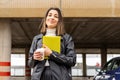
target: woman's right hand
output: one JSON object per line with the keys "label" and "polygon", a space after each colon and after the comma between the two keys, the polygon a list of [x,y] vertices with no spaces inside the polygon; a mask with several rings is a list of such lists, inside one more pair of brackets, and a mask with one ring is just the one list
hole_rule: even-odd
{"label": "woman's right hand", "polygon": [[44,58],[44,50],[43,52],[39,50],[36,50],[33,55],[33,59],[38,60],[43,60]]}

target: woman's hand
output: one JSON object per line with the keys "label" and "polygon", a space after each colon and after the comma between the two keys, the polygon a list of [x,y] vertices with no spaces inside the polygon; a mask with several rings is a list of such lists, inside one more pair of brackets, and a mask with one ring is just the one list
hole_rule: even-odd
{"label": "woman's hand", "polygon": [[50,56],[50,55],[52,52],[52,50],[44,44],[43,45],[44,50],[45,48],[44,55],[46,56]]}
{"label": "woman's hand", "polygon": [[33,59],[37,60],[41,60],[40,61],[44,59],[44,48],[40,48],[36,50],[33,55]]}

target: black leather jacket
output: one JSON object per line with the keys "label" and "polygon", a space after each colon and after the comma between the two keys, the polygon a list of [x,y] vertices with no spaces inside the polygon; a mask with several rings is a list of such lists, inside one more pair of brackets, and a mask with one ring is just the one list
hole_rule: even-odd
{"label": "black leather jacket", "polygon": [[[49,58],[49,61],[50,67],[54,76],[55,76],[59,79],[56,80],[72,80],[71,69],[71,67],[75,65],[76,63],[76,56],[74,47],[74,43],[71,36],[67,34],[64,34],[61,39],[61,52],[60,54],[56,53],[58,52],[52,51],[52,53]],[[46,60],[41,61],[35,60],[34,60],[32,56],[34,52],[36,49],[41,47],[42,45],[42,38],[43,34],[38,34],[40,35],[35,36],[32,43],[29,53],[29,56],[28,65],[33,68],[33,71],[31,80],[40,80],[41,75],[44,68],[44,67]]]}

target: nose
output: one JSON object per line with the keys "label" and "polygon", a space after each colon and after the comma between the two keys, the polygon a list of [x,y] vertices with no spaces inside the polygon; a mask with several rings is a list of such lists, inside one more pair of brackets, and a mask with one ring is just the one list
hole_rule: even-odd
{"label": "nose", "polygon": [[52,16],[51,15],[51,19],[54,19],[56,17]]}

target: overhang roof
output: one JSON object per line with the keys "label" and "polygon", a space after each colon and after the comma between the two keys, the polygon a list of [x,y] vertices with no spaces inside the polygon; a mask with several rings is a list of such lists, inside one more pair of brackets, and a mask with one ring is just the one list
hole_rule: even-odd
{"label": "overhang roof", "polygon": [[[120,48],[120,18],[102,18],[92,17],[88,17],[76,18],[72,17],[70,18],[64,18],[66,32],[72,35],[73,39],[75,43],[75,47],[78,48],[101,48],[105,47],[114,48]],[[13,18],[11,19],[12,35],[12,47],[17,48],[21,48],[30,47],[33,37],[39,33],[38,29],[42,18]]]}

